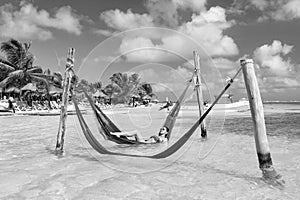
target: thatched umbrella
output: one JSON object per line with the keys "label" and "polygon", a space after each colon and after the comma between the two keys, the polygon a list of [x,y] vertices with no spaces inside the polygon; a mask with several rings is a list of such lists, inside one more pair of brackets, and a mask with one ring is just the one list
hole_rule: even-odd
{"label": "thatched umbrella", "polygon": [[93,97],[105,98],[108,96],[106,95],[101,91],[97,90],[93,95]]}
{"label": "thatched umbrella", "polygon": [[60,88],[56,87],[52,85],[49,87],[49,94],[51,95],[60,94],[64,91]]}
{"label": "thatched umbrella", "polygon": [[5,93],[19,93],[22,91],[18,88],[16,87],[11,87],[6,89],[5,88]]}
{"label": "thatched umbrella", "polygon": [[28,83],[28,84],[21,88],[21,91],[27,91],[25,90],[33,91],[37,91],[37,89],[36,84],[32,83]]}

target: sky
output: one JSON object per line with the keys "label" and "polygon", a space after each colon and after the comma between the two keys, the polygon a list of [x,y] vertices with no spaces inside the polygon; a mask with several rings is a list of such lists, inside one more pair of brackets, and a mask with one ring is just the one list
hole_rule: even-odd
{"label": "sky", "polygon": [[[240,66],[239,59],[250,58],[254,60],[256,73],[263,100],[300,100],[300,39],[300,0],[157,0],[92,0],[86,1],[78,0],[74,1],[66,0],[31,0],[25,1],[9,0],[0,0],[0,42],[13,38],[25,42],[32,41],[30,51],[34,54],[36,59],[34,64],[50,70],[64,72],[66,56],[69,47],[75,48],[75,69],[78,76],[91,82],[100,81],[105,85],[109,82],[109,77],[115,72],[139,73],[141,81],[150,82],[158,98],[162,99],[168,96],[178,96],[183,89],[194,68],[193,51],[197,51],[200,56],[201,75],[203,84],[204,99],[211,101],[220,91],[226,83],[226,79],[233,76]],[[228,92],[233,95],[234,101],[247,96],[241,74]]]}

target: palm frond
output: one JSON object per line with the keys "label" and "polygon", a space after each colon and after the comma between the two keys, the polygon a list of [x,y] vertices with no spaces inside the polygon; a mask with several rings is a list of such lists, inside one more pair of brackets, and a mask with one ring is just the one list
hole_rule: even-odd
{"label": "palm frond", "polygon": [[0,61],[0,70],[3,71],[10,72],[14,70],[14,68],[6,63],[4,63]]}
{"label": "palm frond", "polygon": [[51,70],[49,68],[45,70],[44,71],[43,73],[47,75],[51,75]]}
{"label": "palm frond", "polygon": [[23,70],[15,70],[17,71],[10,72],[8,76],[9,77],[13,78],[17,78],[21,79],[24,78],[25,75]]}
{"label": "palm frond", "polygon": [[0,57],[0,63],[2,63],[8,65],[14,69],[14,65],[4,58],[2,57]]}
{"label": "palm frond", "polygon": [[6,55],[7,61],[9,61],[13,66],[14,64],[15,69],[20,69],[24,68],[26,69],[31,68],[32,64],[34,60],[34,56],[28,50],[30,46],[30,45],[26,43],[24,44],[14,39],[10,39],[10,40],[6,42],[2,42],[1,45],[0,50]]}
{"label": "palm frond", "polygon": [[23,48],[22,43],[15,39],[10,39],[8,42],[17,49],[19,49]]}
{"label": "palm frond", "polygon": [[0,82],[0,87],[3,88],[7,87],[10,83],[12,83],[14,79],[11,77],[6,77],[5,79]]}
{"label": "palm frond", "polygon": [[53,75],[58,79],[62,80],[63,78],[62,74],[59,72],[54,72]]}
{"label": "palm frond", "polygon": [[27,70],[28,73],[34,73],[46,75],[48,74],[43,74],[43,71],[41,67],[37,66],[33,67]]}
{"label": "palm frond", "polygon": [[22,44],[16,40],[12,39],[10,39],[10,40],[6,42],[2,42],[0,47],[1,51],[5,54],[7,59],[11,64],[16,65],[17,65],[20,59],[20,52],[22,48]]}
{"label": "palm frond", "polygon": [[27,52],[28,51],[32,43],[33,42],[25,42],[27,43],[23,43],[24,48]]}

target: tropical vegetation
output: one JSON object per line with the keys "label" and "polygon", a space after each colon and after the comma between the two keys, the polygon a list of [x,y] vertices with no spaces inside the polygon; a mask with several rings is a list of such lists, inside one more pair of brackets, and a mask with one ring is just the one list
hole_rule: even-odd
{"label": "tropical vegetation", "polygon": [[[1,43],[0,48],[2,56],[0,54],[0,87],[4,92],[9,90],[12,88],[16,88],[19,90],[30,83],[34,83],[38,89],[39,92],[50,99],[51,88],[62,88],[63,77],[61,73],[57,72],[53,72],[49,69],[43,70],[42,67],[34,64],[35,58],[33,54],[29,50],[32,44],[28,42],[23,43],[14,39],[9,40]],[[133,97],[137,99],[141,99],[144,97],[151,97],[154,95],[150,84],[141,82],[138,74],[136,73],[131,74],[125,73],[115,73],[110,78],[110,83],[103,88],[101,81],[90,83],[84,79],[78,80],[78,77],[74,77],[73,83],[76,84],[75,91],[79,93],[84,90],[91,94],[93,94],[98,91],[103,92],[109,99],[115,99],[115,103],[129,103]],[[27,92],[23,94],[29,94]]]}

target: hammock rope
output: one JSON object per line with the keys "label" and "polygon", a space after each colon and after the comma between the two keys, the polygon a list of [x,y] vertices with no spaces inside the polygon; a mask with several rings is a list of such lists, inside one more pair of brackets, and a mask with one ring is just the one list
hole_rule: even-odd
{"label": "hammock rope", "polygon": [[147,156],[149,155],[144,155],[128,154],[122,153],[112,152],[108,150],[103,146],[99,143],[90,130],[83,117],[79,109],[78,104],[74,97],[72,97],[75,107],[78,118],[79,121],[84,134],[87,140],[94,150],[101,154],[105,154],[123,156],[135,157],[139,157],[155,159],[162,159],[170,156],[179,150],[187,141],[190,138],[201,123],[207,116],[214,106],[232,84],[237,76],[240,72],[242,68],[240,68],[235,75],[227,84],[225,87],[211,105],[206,111],[193,125],[184,135],[173,144],[165,150],[160,153],[153,155]]}
{"label": "hammock rope", "polygon": [[[131,140],[127,138],[124,136],[119,137],[115,135],[111,134],[111,132],[121,132],[121,131],[103,112],[97,105],[95,105],[92,99],[87,93],[85,90],[84,93],[88,100],[90,104],[98,122],[100,126],[100,131],[102,135],[104,138],[112,141],[119,144],[146,144],[148,143],[140,142],[135,140]],[[169,128],[169,132],[167,136],[168,141],[169,140],[174,126],[180,109],[183,101],[184,101],[187,92],[189,87],[190,87],[192,80],[189,80],[187,85],[181,95],[178,99],[170,112],[167,117],[163,125],[164,126]]]}

